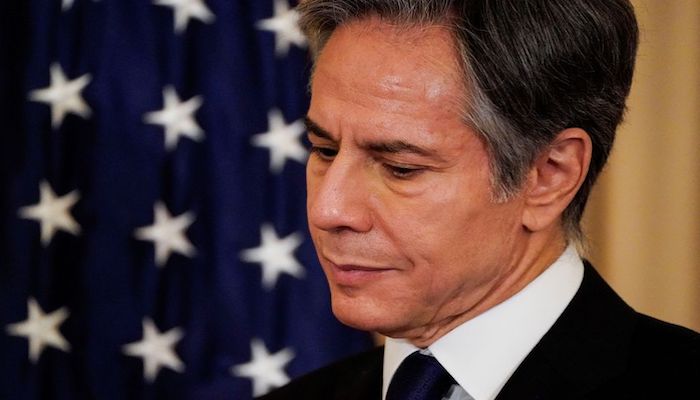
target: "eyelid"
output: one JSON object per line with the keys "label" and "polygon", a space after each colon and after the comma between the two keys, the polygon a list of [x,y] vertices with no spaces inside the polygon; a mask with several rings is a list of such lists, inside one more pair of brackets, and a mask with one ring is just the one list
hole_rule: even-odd
{"label": "eyelid", "polygon": [[[312,144],[309,150],[312,155],[315,155],[324,161],[330,161],[338,154],[338,150],[331,146],[327,146],[317,145]],[[332,156],[324,153],[324,151],[327,151],[335,153]]]}
{"label": "eyelid", "polygon": [[312,146],[318,147],[333,148],[337,148],[339,147],[338,143],[335,142],[324,138],[309,134],[307,138],[308,143]]}
{"label": "eyelid", "polygon": [[418,175],[427,170],[427,168],[422,166],[387,163],[382,163],[385,169],[390,173],[393,178],[401,180],[406,180],[414,177]]}

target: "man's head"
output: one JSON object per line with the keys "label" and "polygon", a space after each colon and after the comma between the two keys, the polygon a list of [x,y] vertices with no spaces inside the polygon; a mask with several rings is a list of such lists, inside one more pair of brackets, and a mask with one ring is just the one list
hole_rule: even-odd
{"label": "man's head", "polygon": [[349,22],[375,15],[398,27],[443,26],[452,34],[465,87],[464,122],[470,124],[488,145],[493,173],[494,193],[497,199],[505,199],[520,188],[528,168],[542,147],[547,145],[558,132],[569,127],[580,127],[591,136],[593,151],[591,166],[583,186],[563,216],[563,225],[570,239],[581,239],[579,223],[589,193],[611,150],[616,128],[622,118],[625,100],[630,88],[638,39],[637,27],[632,7],[627,0],[480,0],[476,1],[432,0],[307,0],[301,4],[302,26],[311,41],[312,49],[317,57],[336,28]]}
{"label": "man's head", "polygon": [[315,57],[308,125],[314,150],[307,169],[310,229],[332,289],[334,310],[341,320],[356,326],[408,337],[418,330],[423,338],[441,334],[429,331],[469,313],[473,316],[516,292],[561,250],[561,244],[580,235],[579,222],[590,188],[608,156],[630,86],[638,34],[631,6],[624,0],[494,0],[464,1],[430,0],[306,0],[300,7],[302,27],[310,38]]}

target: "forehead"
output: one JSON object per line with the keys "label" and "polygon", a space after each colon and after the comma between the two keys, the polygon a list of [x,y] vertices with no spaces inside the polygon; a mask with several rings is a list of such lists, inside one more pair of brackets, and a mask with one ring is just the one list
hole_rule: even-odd
{"label": "forehead", "polygon": [[335,30],[317,59],[314,79],[334,80],[334,87],[356,91],[362,90],[369,95],[384,97],[392,96],[398,100],[409,97],[413,102],[417,98],[428,101],[442,99],[447,95],[454,97],[455,102],[463,97],[462,73],[452,34],[447,28],[439,25],[415,26],[400,26],[373,16],[345,23]]}
{"label": "forehead", "polygon": [[312,82],[312,93],[309,117],[339,142],[349,140],[359,144],[400,141],[423,148],[446,159],[461,157],[468,146],[482,146],[464,117],[465,93],[461,71],[451,32],[443,26],[401,27],[374,18],[349,23],[335,31],[319,56]]}

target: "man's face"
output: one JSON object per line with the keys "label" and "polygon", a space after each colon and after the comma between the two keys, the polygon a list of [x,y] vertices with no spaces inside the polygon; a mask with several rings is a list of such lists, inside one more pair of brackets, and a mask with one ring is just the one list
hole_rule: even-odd
{"label": "man's face", "polygon": [[347,24],[334,32],[318,60],[312,83],[312,98],[309,113],[309,136],[313,149],[307,168],[309,229],[331,289],[333,311],[339,319],[349,325],[398,337],[430,334],[431,330],[479,307],[480,302],[503,282],[518,256],[520,246],[522,202],[519,197],[504,203],[493,203],[487,147],[462,120],[463,90],[457,58],[450,35],[445,28],[397,29],[374,18]]}

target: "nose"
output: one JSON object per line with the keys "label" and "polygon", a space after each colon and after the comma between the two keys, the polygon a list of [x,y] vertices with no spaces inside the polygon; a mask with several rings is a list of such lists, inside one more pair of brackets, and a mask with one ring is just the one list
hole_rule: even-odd
{"label": "nose", "polygon": [[343,231],[366,232],[370,230],[372,226],[370,203],[369,177],[365,175],[365,169],[350,160],[344,159],[339,154],[322,173],[313,172],[307,169],[307,210],[310,226],[319,230],[338,232]]}

